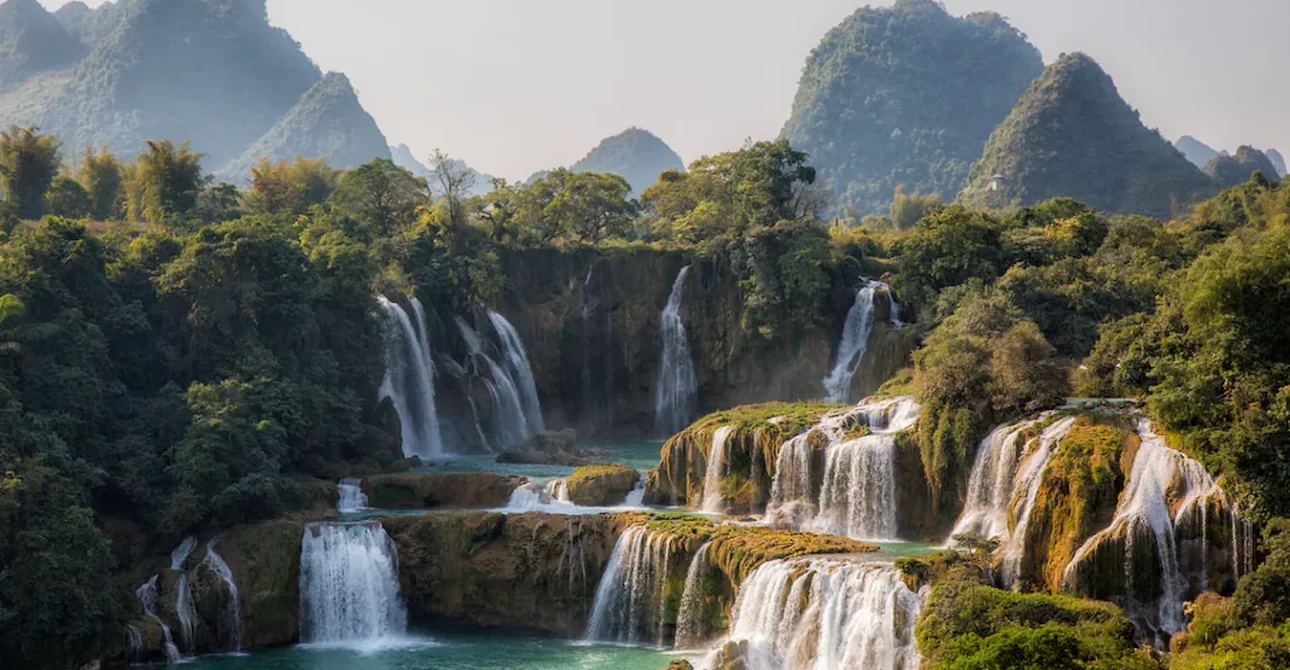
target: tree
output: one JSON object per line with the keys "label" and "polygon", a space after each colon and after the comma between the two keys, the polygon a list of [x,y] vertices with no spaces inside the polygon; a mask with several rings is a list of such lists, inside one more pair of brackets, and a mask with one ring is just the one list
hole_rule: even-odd
{"label": "tree", "polygon": [[904,185],[900,185],[895,190],[889,213],[891,225],[897,230],[906,230],[911,228],[936,207],[942,205],[942,199],[940,195],[935,193],[925,195],[918,193],[907,194]]}
{"label": "tree", "polygon": [[7,201],[16,205],[16,212],[20,218],[30,220],[39,219],[45,212],[45,195],[58,172],[61,161],[61,143],[54,135],[41,135],[37,126],[22,128],[15,124],[0,133],[0,185]]}
{"label": "tree", "polygon": [[297,157],[291,164],[283,160],[274,165],[268,158],[264,158],[252,169],[253,185],[247,196],[247,209],[253,213],[298,216],[306,213],[310,207],[325,202],[335,189],[340,177],[339,171],[329,168],[324,160]]}
{"label": "tree", "polygon": [[410,172],[397,166],[390,159],[378,159],[345,173],[330,200],[338,208],[350,214],[372,229],[376,236],[387,237],[397,230],[409,228],[416,222],[418,209],[429,203],[429,190],[426,180],[415,176]]}
{"label": "tree", "polygon": [[239,191],[235,185],[228,183],[220,183],[208,186],[202,190],[193,213],[197,219],[205,223],[217,223],[233,220],[242,216]]}
{"label": "tree", "polygon": [[430,158],[431,176],[430,192],[432,200],[442,200],[446,205],[452,226],[464,226],[467,222],[466,202],[475,182],[475,173],[459,161],[455,161],[440,149],[436,149]]}
{"label": "tree", "polygon": [[22,316],[25,312],[25,306],[17,297],[12,294],[0,295],[0,326],[10,319]]}
{"label": "tree", "polygon": [[156,141],[146,140],[147,151],[138,156],[138,170],[135,176],[140,190],[140,201],[143,219],[155,224],[184,219],[190,215],[197,205],[200,194],[209,180],[202,172],[200,163],[204,155],[190,150],[188,141],[176,146],[169,140]]}
{"label": "tree", "polygon": [[90,215],[91,203],[89,195],[80,183],[70,177],[61,175],[54,180],[45,196],[45,211],[51,215],[74,219],[81,219]]}
{"label": "tree", "polygon": [[97,154],[94,149],[87,147],[85,151],[77,177],[87,193],[90,203],[89,216],[96,220],[103,221],[119,218],[123,208],[123,169],[119,160],[105,148]]}

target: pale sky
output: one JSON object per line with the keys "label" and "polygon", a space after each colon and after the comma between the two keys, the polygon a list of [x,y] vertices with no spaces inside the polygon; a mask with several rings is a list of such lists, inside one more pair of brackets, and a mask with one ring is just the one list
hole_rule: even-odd
{"label": "pale sky", "polygon": [[[786,121],[805,58],[828,30],[866,2],[839,0],[267,0],[271,22],[288,30],[322,69],[345,71],[392,144],[406,143],[422,158],[437,147],[485,172],[516,179],[538,170],[575,162],[602,138],[634,125],[654,131],[688,162],[700,156],[737,148],[745,138],[772,139]],[[1122,95],[1171,140],[1189,133],[1218,149],[1234,150],[1241,143],[1290,155],[1290,87],[1285,86],[1286,41],[1290,28],[1290,0],[943,0],[954,15],[991,9],[1007,17],[1052,61],[1063,52],[1081,50],[1093,56],[1114,77]],[[67,0],[41,0],[53,9]]]}

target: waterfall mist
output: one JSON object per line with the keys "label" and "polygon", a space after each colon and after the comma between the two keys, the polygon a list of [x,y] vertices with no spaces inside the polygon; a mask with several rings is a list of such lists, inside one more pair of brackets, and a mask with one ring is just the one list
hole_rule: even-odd
{"label": "waterfall mist", "polygon": [[360,523],[314,523],[307,526],[301,545],[300,564],[300,638],[303,643],[331,646],[373,646],[406,635],[407,615],[401,598],[398,577],[397,549],[378,522]]}
{"label": "waterfall mist", "polygon": [[655,433],[661,437],[668,437],[682,430],[694,420],[697,409],[697,379],[687,332],[681,317],[685,289],[691,266],[686,266],[681,270],[673,284],[670,296],[661,316],[661,328],[663,347],[655,400]]}

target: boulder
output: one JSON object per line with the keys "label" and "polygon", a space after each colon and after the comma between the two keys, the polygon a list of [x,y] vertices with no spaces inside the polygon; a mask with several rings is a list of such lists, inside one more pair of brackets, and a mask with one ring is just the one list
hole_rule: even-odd
{"label": "boulder", "polygon": [[576,467],[590,464],[607,455],[605,451],[597,449],[576,449],[576,433],[572,428],[557,432],[543,432],[535,435],[519,445],[515,445],[499,455],[496,459],[497,463],[550,465]]}
{"label": "boulder", "polygon": [[630,492],[637,486],[641,478],[640,473],[634,469],[618,464],[582,466],[578,468],[565,481],[569,498],[575,505],[594,507],[603,507],[622,503]]}

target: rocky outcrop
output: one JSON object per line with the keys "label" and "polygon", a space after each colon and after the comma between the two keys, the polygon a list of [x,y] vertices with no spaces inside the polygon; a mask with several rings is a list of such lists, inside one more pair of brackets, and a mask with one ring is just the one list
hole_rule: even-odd
{"label": "rocky outcrop", "polygon": [[516,488],[525,483],[526,478],[488,473],[409,473],[373,476],[363,480],[362,487],[371,507],[379,509],[484,509],[501,507],[505,505]]}
{"label": "rocky outcrop", "polygon": [[576,467],[590,464],[598,458],[605,456],[605,451],[596,449],[580,450],[576,448],[576,433],[572,428],[557,432],[546,432],[540,433],[498,455],[496,462],[501,463],[554,465]]}
{"label": "rocky outcrop", "polygon": [[573,474],[565,479],[566,490],[570,501],[577,505],[592,507],[603,507],[622,503],[628,494],[636,487],[640,480],[640,473],[632,468],[615,464],[578,467]]}

